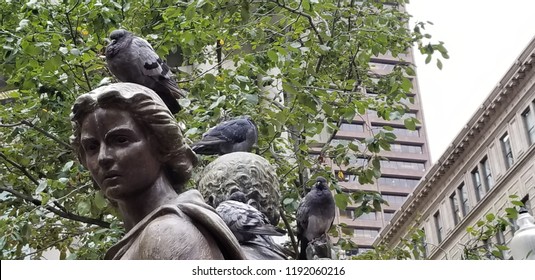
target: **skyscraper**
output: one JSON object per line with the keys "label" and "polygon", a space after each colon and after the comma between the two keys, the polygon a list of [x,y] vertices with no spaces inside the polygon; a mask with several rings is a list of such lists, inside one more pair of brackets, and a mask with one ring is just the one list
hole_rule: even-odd
{"label": "skyscraper", "polygon": [[[339,183],[344,191],[351,192],[359,190],[378,191],[388,203],[381,211],[364,214],[359,217],[355,217],[354,210],[357,205],[350,205],[345,211],[337,208],[336,224],[346,224],[352,231],[351,240],[358,244],[359,248],[346,252],[346,254],[353,255],[361,253],[372,248],[373,243],[381,229],[387,225],[395,213],[402,205],[421,179],[430,165],[430,157],[423,113],[419,90],[417,76],[412,76],[411,80],[413,85],[411,94],[407,100],[401,100],[408,105],[409,111],[403,116],[395,117],[388,121],[378,117],[375,111],[369,109],[365,116],[358,116],[350,123],[343,123],[330,145],[336,145],[340,144],[344,145],[353,140],[362,140],[378,132],[386,125],[394,129],[390,131],[396,135],[396,140],[391,145],[391,151],[381,151],[381,177],[373,184],[360,185],[357,177],[349,172],[344,167],[340,168],[332,165],[333,170],[337,175],[342,173],[344,177]],[[373,58],[369,68],[376,74],[381,75],[389,73],[397,63],[414,63],[412,51],[408,51],[408,55],[398,58],[386,55]],[[421,122],[415,130],[410,130],[405,127],[403,120],[408,117],[415,117]],[[366,164],[367,158],[354,156],[349,163],[359,165]],[[377,96],[375,92],[367,90],[366,94],[370,96]]]}

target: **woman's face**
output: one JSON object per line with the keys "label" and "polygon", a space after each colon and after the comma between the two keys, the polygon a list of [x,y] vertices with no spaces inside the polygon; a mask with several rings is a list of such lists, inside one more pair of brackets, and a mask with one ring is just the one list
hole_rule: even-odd
{"label": "woman's face", "polygon": [[99,108],[86,116],[82,123],[81,130],[81,145],[85,155],[85,164],[92,176],[106,196],[113,200],[123,200],[141,193],[151,187],[159,176],[163,174],[162,164],[158,159],[157,154],[151,146],[149,140],[143,130],[134,120],[127,111],[115,109],[103,109]]}

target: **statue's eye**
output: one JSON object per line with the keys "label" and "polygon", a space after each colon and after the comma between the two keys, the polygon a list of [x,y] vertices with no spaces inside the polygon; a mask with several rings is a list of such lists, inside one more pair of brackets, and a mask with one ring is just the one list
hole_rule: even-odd
{"label": "statue's eye", "polygon": [[99,148],[99,144],[97,142],[93,141],[91,141],[83,144],[83,148],[86,153],[91,153],[98,150]]}
{"label": "statue's eye", "polygon": [[126,144],[130,142],[129,138],[125,136],[118,136],[114,137],[114,142],[118,144]]}

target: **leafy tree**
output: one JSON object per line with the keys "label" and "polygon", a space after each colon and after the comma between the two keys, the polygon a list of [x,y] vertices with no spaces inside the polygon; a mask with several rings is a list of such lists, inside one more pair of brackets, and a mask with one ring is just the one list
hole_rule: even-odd
{"label": "leafy tree", "polygon": [[[105,39],[111,30],[123,27],[149,40],[161,56],[167,57],[182,87],[190,92],[188,99],[181,100],[183,110],[176,116],[184,125],[186,137],[197,140],[207,128],[226,116],[248,114],[257,120],[260,130],[260,153],[278,167],[285,218],[291,222],[303,188],[311,184],[309,176],[318,173],[337,181],[330,166],[345,165],[363,183],[371,183],[380,176],[379,151],[388,149],[395,136],[387,127],[364,141],[355,140],[346,145],[330,145],[342,122],[363,116],[371,109],[386,120],[402,118],[408,107],[403,102],[412,87],[413,66],[402,58],[414,45],[431,59],[437,52],[447,59],[447,53],[442,43],[430,43],[424,29],[426,24],[418,22],[413,30],[408,27],[409,15],[397,6],[409,1],[301,0],[220,0],[214,1],[124,0],[29,0],[31,1],[0,1],[0,74],[8,78],[8,85],[19,90],[11,93],[13,101],[0,107],[0,214],[0,258],[41,258],[44,251],[57,248],[62,258],[97,259],[123,233],[117,214],[94,188],[87,171],[74,160],[74,155],[68,143],[71,130],[68,116],[72,102],[79,95],[113,80],[103,58]],[[348,195],[335,183],[337,207],[344,208],[353,201],[359,203],[358,213],[365,213],[381,207],[384,201],[377,193],[361,192]],[[369,59],[382,55],[392,55],[402,61],[388,75],[376,75],[370,70]],[[365,165],[349,165],[349,159],[357,155],[365,155],[370,159]],[[419,121],[410,117],[404,119],[405,126],[414,129]],[[313,157],[308,152],[315,147],[320,151],[320,157]],[[366,89],[378,94],[367,96]],[[437,67],[443,64],[437,59]]]}

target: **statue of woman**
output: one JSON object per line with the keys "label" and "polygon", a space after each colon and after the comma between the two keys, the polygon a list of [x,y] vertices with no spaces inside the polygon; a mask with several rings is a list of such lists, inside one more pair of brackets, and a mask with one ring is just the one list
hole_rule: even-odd
{"label": "statue of woman", "polygon": [[148,88],[133,83],[119,83],[101,87],[78,97],[72,109],[71,119],[74,132],[71,140],[81,162],[90,172],[92,177],[106,197],[114,203],[120,212],[127,232],[125,236],[106,253],[105,259],[241,259],[245,258],[236,239],[212,207],[207,205],[198,191],[193,190],[182,193],[184,184],[190,178],[192,170],[197,162],[195,155],[184,142],[179,125],[158,95]]}

